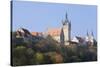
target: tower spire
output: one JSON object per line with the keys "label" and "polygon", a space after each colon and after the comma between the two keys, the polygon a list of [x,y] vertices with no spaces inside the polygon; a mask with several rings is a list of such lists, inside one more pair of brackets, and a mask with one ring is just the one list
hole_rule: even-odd
{"label": "tower spire", "polygon": [[68,15],[66,11],[66,21],[68,19]]}
{"label": "tower spire", "polygon": [[88,29],[87,31],[87,36],[89,36]]}
{"label": "tower spire", "polygon": [[91,31],[91,35],[94,36],[93,31]]}
{"label": "tower spire", "polygon": [[69,23],[68,15],[66,11],[65,18],[65,22],[68,23]]}

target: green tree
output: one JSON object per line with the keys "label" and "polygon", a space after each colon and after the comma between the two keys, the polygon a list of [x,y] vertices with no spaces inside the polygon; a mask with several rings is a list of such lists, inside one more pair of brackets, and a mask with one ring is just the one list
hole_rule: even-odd
{"label": "green tree", "polygon": [[37,52],[35,55],[35,60],[36,64],[43,64],[44,62],[44,54],[40,52]]}

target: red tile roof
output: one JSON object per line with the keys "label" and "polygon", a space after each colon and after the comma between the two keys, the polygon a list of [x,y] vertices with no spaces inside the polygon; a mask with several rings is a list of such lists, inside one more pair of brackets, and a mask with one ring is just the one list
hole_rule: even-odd
{"label": "red tile roof", "polygon": [[54,29],[49,29],[47,32],[48,35],[55,36],[59,36],[61,32],[61,29],[57,28],[52,28]]}
{"label": "red tile roof", "polygon": [[42,35],[42,32],[32,32],[30,33],[34,36]]}
{"label": "red tile roof", "polygon": [[[61,32],[61,29],[59,28],[50,28],[52,29],[48,29],[47,34],[47,35],[54,36],[59,36]],[[34,36],[42,35],[44,33],[42,32],[32,32],[30,33]]]}

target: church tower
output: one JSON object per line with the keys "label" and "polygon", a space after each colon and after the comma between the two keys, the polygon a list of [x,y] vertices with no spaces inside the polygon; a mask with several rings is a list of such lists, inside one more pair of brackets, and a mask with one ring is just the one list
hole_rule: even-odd
{"label": "church tower", "polygon": [[85,41],[86,39],[86,41],[89,45],[93,45],[94,43],[94,36],[92,31],[90,35],[87,31],[87,35]]}
{"label": "church tower", "polygon": [[[68,19],[67,12],[66,14],[65,19],[66,20],[62,21],[62,26],[63,24],[61,31],[61,36],[60,34],[61,38],[61,43],[63,43],[65,45],[69,45],[71,43],[69,43],[71,36],[71,23]],[[63,37],[62,38],[62,36],[63,36]]]}

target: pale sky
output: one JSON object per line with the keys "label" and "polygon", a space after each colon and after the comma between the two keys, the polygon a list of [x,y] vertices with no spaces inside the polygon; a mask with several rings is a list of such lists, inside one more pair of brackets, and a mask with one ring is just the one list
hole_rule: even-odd
{"label": "pale sky", "polygon": [[97,6],[93,5],[81,5],[71,4],[67,4],[51,3],[36,2],[26,1],[13,1],[13,16],[12,14],[13,20],[12,24],[13,30],[14,31],[21,27],[28,29],[30,32],[35,31],[42,32],[47,31],[45,30],[49,27],[50,28],[58,28],[62,26],[61,21],[65,19],[65,15],[67,11],[68,17],[68,18],[71,22],[71,33],[72,37],[75,36],[86,36],[87,31],[91,33],[93,31],[95,38],[97,38]]}

